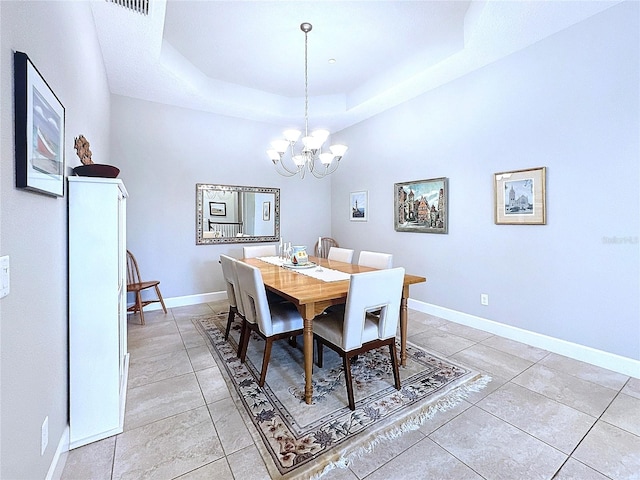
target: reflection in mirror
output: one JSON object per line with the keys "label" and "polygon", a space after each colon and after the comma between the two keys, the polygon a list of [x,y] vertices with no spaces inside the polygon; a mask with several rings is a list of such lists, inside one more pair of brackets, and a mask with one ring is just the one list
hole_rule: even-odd
{"label": "reflection in mirror", "polygon": [[280,232],[280,190],[276,188],[202,184],[196,184],[196,245],[228,243],[273,242],[279,240]]}

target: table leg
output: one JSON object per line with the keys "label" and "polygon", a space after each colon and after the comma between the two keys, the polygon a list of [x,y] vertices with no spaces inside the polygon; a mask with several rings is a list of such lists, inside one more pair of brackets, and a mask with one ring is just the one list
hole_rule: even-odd
{"label": "table leg", "polygon": [[313,319],[304,318],[303,329],[303,343],[304,360],[305,380],[305,401],[308,405],[312,403],[312,395],[313,391],[312,382],[313,358],[313,331],[312,329]]}
{"label": "table leg", "polygon": [[406,366],[407,353],[406,352],[407,330],[407,296],[403,295],[401,300],[400,311],[400,325],[401,347],[401,365]]}

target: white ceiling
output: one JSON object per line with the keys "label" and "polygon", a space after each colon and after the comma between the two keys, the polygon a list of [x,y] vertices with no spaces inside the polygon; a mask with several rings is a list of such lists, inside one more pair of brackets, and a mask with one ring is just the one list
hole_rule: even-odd
{"label": "white ceiling", "polygon": [[[444,2],[367,2],[238,2],[230,8],[229,2],[191,2],[168,0],[165,20],[164,39],[206,75],[215,79],[288,97],[304,95],[304,34],[299,27],[302,22],[310,22],[314,28],[309,34],[309,72],[311,93],[315,95],[342,94],[357,90],[362,85],[385,76],[401,68],[410,74],[461,49],[464,44],[464,17],[470,1]],[[332,65],[327,62],[333,57],[337,62]]]}
{"label": "white ceiling", "polygon": [[91,2],[111,92],[116,94],[287,126],[301,125],[304,111],[304,34],[300,29],[301,22],[310,22],[314,28],[308,35],[309,65],[309,114],[316,128],[322,126],[335,131],[358,122],[523,48],[616,4],[618,0],[596,1],[575,1],[553,0],[533,1],[471,0],[285,1],[151,0],[149,16],[144,16],[103,0]]}

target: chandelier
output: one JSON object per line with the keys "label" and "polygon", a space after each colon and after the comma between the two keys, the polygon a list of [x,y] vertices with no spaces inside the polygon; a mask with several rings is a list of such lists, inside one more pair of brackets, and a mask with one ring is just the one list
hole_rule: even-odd
{"label": "chandelier", "polygon": [[308,128],[308,33],[313,28],[309,22],[301,23],[300,28],[305,33],[305,107],[304,111],[305,123],[304,135],[301,140],[301,145],[297,143],[302,134],[300,130],[290,129],[283,132],[284,139],[271,142],[271,149],[267,150],[267,154],[274,164],[277,173],[283,176],[290,177],[298,174],[302,179],[308,171],[317,178],[322,178],[336,171],[342,158],[348,147],[340,144],[330,146],[328,152],[323,152],[322,147],[330,135],[330,131],[322,129],[316,130],[309,134]]}

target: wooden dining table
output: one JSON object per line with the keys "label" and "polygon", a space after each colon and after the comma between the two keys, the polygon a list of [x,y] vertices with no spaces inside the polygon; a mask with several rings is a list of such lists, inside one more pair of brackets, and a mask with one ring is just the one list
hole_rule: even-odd
{"label": "wooden dining table", "polygon": [[[259,268],[266,288],[293,303],[297,308],[303,319],[303,344],[305,379],[305,400],[307,404],[311,404],[313,391],[312,382],[313,360],[313,319],[331,306],[346,303],[350,280],[343,280],[327,282],[300,273],[292,269],[268,263],[257,258],[243,258],[241,261]],[[400,310],[401,365],[406,365],[407,313],[407,303],[410,285],[425,282],[425,277],[405,273]],[[325,268],[336,270],[350,274],[376,270],[374,268],[309,256],[309,260]]]}

